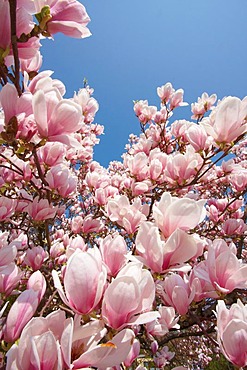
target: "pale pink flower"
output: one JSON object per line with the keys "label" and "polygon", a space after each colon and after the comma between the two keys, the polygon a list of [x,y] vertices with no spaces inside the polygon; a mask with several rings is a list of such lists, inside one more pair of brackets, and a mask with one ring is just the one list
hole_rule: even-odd
{"label": "pale pink flower", "polygon": [[237,192],[240,192],[245,190],[247,186],[247,170],[243,169],[241,170],[239,169],[235,171],[229,176],[230,182],[234,188]]}
{"label": "pale pink flower", "polygon": [[168,181],[173,184],[183,185],[191,181],[195,176],[201,166],[203,161],[200,155],[194,151],[193,147],[189,147],[186,151],[185,154],[177,153],[168,157],[167,164],[164,173]]}
{"label": "pale pink flower", "polygon": [[205,207],[204,209],[205,200],[200,200],[196,201],[188,198],[182,198],[172,197],[168,192],[164,192],[159,202],[154,205],[153,210],[153,216],[157,225],[162,232],[165,238],[169,237],[177,228],[187,231],[194,228],[196,226],[205,218],[206,214]]}
{"label": "pale pink flower", "polygon": [[54,284],[58,291],[61,298],[64,302],[67,305],[76,312],[80,314],[86,314],[91,312],[97,305],[101,299],[104,289],[106,281],[107,273],[105,266],[102,263],[100,253],[97,248],[84,252],[77,248],[68,260],[64,276],[64,284],[65,294],[57,273],[54,269],[53,274]]}
{"label": "pale pink flower", "polygon": [[137,180],[141,181],[147,178],[148,174],[148,168],[147,163],[148,165],[148,159],[147,155],[143,152],[139,152],[141,153],[138,153],[133,156],[125,156],[124,160],[124,164],[129,170],[131,174],[135,176]]}
{"label": "pale pink flower", "polygon": [[21,278],[22,274],[21,270],[18,268],[14,262],[12,262],[7,265],[3,266],[0,267],[0,293],[2,293],[6,295],[6,296],[10,295],[13,290],[19,282]]}
{"label": "pale pink flower", "polygon": [[15,212],[15,210],[17,203],[15,199],[11,199],[4,196],[1,196],[0,199],[0,221],[3,221],[7,219],[12,216]]}
{"label": "pale pink flower", "polygon": [[22,72],[30,73],[30,77],[31,76],[33,72],[38,72],[38,71],[41,67],[43,58],[40,52],[41,51],[37,51],[33,57],[34,58],[28,59],[21,59],[20,62],[20,67]]}
{"label": "pale pink flower", "polygon": [[192,146],[196,152],[202,151],[208,149],[210,142],[208,138],[208,136],[203,126],[194,124],[189,126],[185,134],[187,139]]}
{"label": "pale pink flower", "polygon": [[126,230],[126,232],[130,234],[136,231],[141,222],[145,220],[148,208],[149,207],[142,206],[139,198],[136,198],[132,204],[130,204],[128,197],[124,195],[121,195],[109,200],[106,206],[106,211],[111,221],[116,222]]}
{"label": "pale pink flower", "polygon": [[158,352],[156,352],[156,354],[154,357],[154,361],[155,365],[159,367],[160,368],[164,367],[165,365],[169,364],[169,361],[174,357],[175,353],[176,352],[170,352],[168,347],[166,346],[165,346]]}
{"label": "pale pink flower", "polygon": [[47,173],[45,178],[50,188],[50,189],[55,190],[63,197],[67,197],[74,193],[75,193],[77,186],[78,178],[74,175],[73,175],[69,168],[64,164],[58,164],[54,166],[47,172]]}
{"label": "pale pink flower", "polygon": [[27,116],[31,114],[32,114],[32,110],[31,95],[30,93],[26,93],[22,94],[19,98],[17,91],[15,87],[9,83],[7,83],[2,89],[0,93],[0,100],[4,113],[5,119],[5,123],[8,123],[10,119],[14,116],[16,116],[21,113],[25,113],[26,115]]}
{"label": "pale pink flower", "polygon": [[76,103],[71,100],[58,98],[55,91],[48,94],[45,94],[41,89],[33,95],[33,110],[38,132],[41,138],[45,138],[49,141],[57,141],[69,146],[80,146],[79,142],[71,135],[80,129],[82,122],[81,118],[82,114],[81,107]]}
{"label": "pale pink flower", "polygon": [[48,142],[38,150],[38,157],[41,164],[45,164],[50,167],[54,166],[63,162],[64,161],[65,151],[65,146],[61,143],[57,142],[53,143]]}
{"label": "pale pink flower", "polygon": [[1,247],[0,248],[0,269],[2,266],[6,266],[13,262],[17,254],[17,249],[15,244],[14,243],[10,244],[7,244],[7,243]]}
{"label": "pale pink flower", "polygon": [[231,309],[227,309],[224,301],[220,300],[219,299],[216,311],[217,313],[217,339],[221,350],[225,357],[236,366],[241,368],[247,366],[247,305],[245,305],[238,299],[237,303],[232,304]]}
{"label": "pale pink flower", "polygon": [[49,203],[47,199],[40,199],[36,196],[32,202],[30,202],[28,206],[24,209],[34,221],[42,221],[48,219],[53,219],[55,216],[58,209],[58,206],[54,207],[50,204]]}
{"label": "pale pink flower", "polygon": [[35,3],[36,9],[36,13],[40,13],[44,6],[50,6],[50,19],[46,22],[45,26],[45,30],[48,34],[52,35],[60,32],[68,36],[78,38],[84,38],[90,36],[91,34],[87,27],[86,27],[90,20],[85,8],[79,1],[73,0],[40,0]]}
{"label": "pale pink flower", "polygon": [[95,196],[94,198],[96,202],[100,205],[106,205],[108,200],[108,198],[114,198],[117,194],[118,196],[119,192],[117,188],[110,185],[103,188],[97,188],[95,191]]}
{"label": "pale pink flower", "polygon": [[[1,16],[0,29],[0,48],[3,52],[4,63],[8,66],[12,65],[13,60],[13,54],[11,42],[11,34],[10,17],[9,2],[6,0],[2,0],[0,3],[0,12]],[[17,37],[20,37],[22,33],[28,34],[32,29],[34,24],[32,19],[32,15],[26,10],[24,4],[18,3],[16,11],[16,29]],[[39,40],[35,38],[31,38],[28,42],[18,43],[18,53],[20,58],[24,59],[28,59],[33,57],[39,48]]]}
{"label": "pale pink flower", "polygon": [[160,87],[157,88],[157,94],[161,100],[162,104],[163,104],[167,103],[170,99],[174,92],[175,91],[170,82],[169,82],[164,85]]}
{"label": "pale pink flower", "polygon": [[192,301],[193,301],[195,293],[194,289],[190,287],[189,282],[186,275],[183,276],[183,278],[177,274],[173,273],[165,277],[165,281],[159,282],[158,287],[158,292],[162,299],[165,304],[175,308],[176,311],[181,315],[185,315],[187,312]]}
{"label": "pale pink flower", "polygon": [[101,240],[99,248],[102,256],[102,258],[106,265],[108,270],[108,274],[111,276],[115,276],[124,265],[126,264],[127,260],[126,256],[127,252],[127,246],[125,241],[123,237],[119,235],[115,235],[115,236],[108,235],[108,236]]}
{"label": "pale pink flower", "polygon": [[236,219],[230,218],[223,223],[222,228],[223,233],[224,233],[227,235],[231,235],[236,234],[240,235],[246,232],[247,230],[247,226],[243,219]]}
{"label": "pale pink flower", "polygon": [[211,109],[212,105],[216,102],[217,98],[217,96],[216,94],[212,94],[210,97],[205,91],[198,99],[197,103],[192,103],[191,106],[191,110],[193,114],[194,115],[190,118],[197,119],[197,120],[203,117],[206,112]]}
{"label": "pale pink flower", "polygon": [[[31,319],[23,329],[18,345],[14,344],[8,352],[7,355],[7,370],[30,370],[31,368],[47,370],[63,370],[63,357],[67,358],[67,353],[72,351],[68,344],[70,343],[73,329],[73,323],[71,318],[66,319],[63,311],[59,310],[49,314],[46,318],[42,317],[36,317]],[[70,367],[70,360],[68,365],[66,362],[66,368]]]}
{"label": "pale pink flower", "polygon": [[247,98],[244,98],[242,101],[238,98],[229,96],[223,99],[218,105],[213,113],[209,117],[202,120],[201,124],[205,129],[208,135],[211,135],[214,139],[216,143],[231,143],[241,135],[247,131],[247,124],[245,120],[247,113]]}
{"label": "pale pink flower", "polygon": [[40,90],[41,90],[47,94],[47,93],[51,92],[56,92],[58,98],[60,98],[65,94],[66,90],[65,86],[60,80],[51,78],[53,71],[49,70],[45,70],[45,71],[40,72],[33,78],[29,84],[27,86],[28,82],[26,74],[24,77],[24,81],[26,90],[34,94]]}
{"label": "pale pink flower", "polygon": [[179,106],[186,106],[189,104],[185,102],[183,102],[183,97],[184,91],[183,89],[179,89],[174,92],[173,93],[170,99],[170,110],[172,110]]}
{"label": "pale pink flower", "polygon": [[141,260],[141,261],[153,271],[158,273],[162,273],[171,267],[178,268],[193,257],[194,257],[197,252],[197,244],[192,235],[189,235],[182,230],[178,229],[172,233],[166,242],[161,240],[158,228],[150,222],[143,222],[140,226],[136,238],[136,249]]}
{"label": "pale pink flower", "polygon": [[38,271],[31,276],[29,280],[31,279],[30,283],[30,287],[19,295],[13,305],[12,305],[7,317],[6,323],[4,327],[4,340],[11,343],[18,339],[20,335],[22,330],[29,320],[33,317],[40,302],[44,294],[46,288],[46,284],[45,280],[39,271]]}
{"label": "pale pink flower", "polygon": [[120,271],[114,280],[110,283],[105,292],[102,303],[102,316],[107,325],[115,329],[120,329],[128,325],[137,325],[149,322],[154,320],[160,315],[156,312],[151,312],[155,293],[155,288],[153,278],[149,271],[142,269],[142,265],[138,262],[130,262],[123,268]]}
{"label": "pale pink flower", "polygon": [[139,356],[140,352],[140,343],[138,339],[134,339],[131,349],[129,353],[124,362],[124,365],[128,367],[128,366],[132,366],[131,365],[138,356]]}
{"label": "pale pink flower", "polygon": [[158,310],[160,314],[160,318],[159,318],[155,321],[146,324],[146,329],[149,335],[156,336],[163,336],[170,331],[168,330],[170,329],[178,329],[181,327],[177,323],[179,319],[178,315],[177,318],[174,307],[160,306]]}
{"label": "pale pink flower", "polygon": [[25,264],[29,266],[33,269],[33,271],[39,270],[43,264],[43,262],[47,259],[49,255],[47,251],[46,251],[41,247],[39,246],[35,246],[31,249],[27,249],[24,259]]}
{"label": "pale pink flower", "polygon": [[194,273],[200,280],[204,280],[207,284],[207,289],[209,289],[209,294],[213,290],[222,293],[226,294],[232,291],[237,288],[241,289],[245,289],[247,286],[246,278],[247,270],[247,265],[243,263],[237,258],[236,253],[236,246],[232,243],[229,247],[225,241],[220,239],[215,239],[208,247],[208,251],[205,255],[205,260],[201,262],[193,269]]}
{"label": "pale pink flower", "polygon": [[[70,239],[69,243],[67,246],[66,251],[66,255],[68,259],[76,250],[77,249],[81,249],[79,250],[85,251],[88,249],[87,245],[84,240],[80,235],[76,235],[75,237]],[[64,249],[61,248],[61,252],[59,252],[59,245],[57,250],[58,254],[62,254]]]}
{"label": "pale pink flower", "polygon": [[80,92],[74,94],[73,100],[82,107],[82,113],[84,117],[84,122],[88,124],[93,122],[95,115],[99,108],[99,105],[97,101],[92,97],[91,96],[88,90],[89,89],[84,88],[80,90],[78,91]]}
{"label": "pale pink flower", "polygon": [[73,363],[73,369],[80,369],[89,366],[97,367],[99,369],[104,369],[115,366],[119,366],[127,357],[132,348],[134,339],[134,334],[132,330],[128,329],[124,329],[114,336],[111,340],[106,343],[98,345],[88,350],[84,353],[76,360]]}

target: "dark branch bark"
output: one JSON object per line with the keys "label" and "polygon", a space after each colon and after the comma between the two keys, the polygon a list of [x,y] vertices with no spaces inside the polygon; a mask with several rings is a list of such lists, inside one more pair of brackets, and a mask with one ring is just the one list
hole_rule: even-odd
{"label": "dark branch bark", "polygon": [[23,95],[21,89],[20,84],[20,63],[18,53],[17,39],[16,30],[16,0],[9,0],[10,11],[11,31],[11,42],[14,60],[14,84],[17,90],[19,96]]}

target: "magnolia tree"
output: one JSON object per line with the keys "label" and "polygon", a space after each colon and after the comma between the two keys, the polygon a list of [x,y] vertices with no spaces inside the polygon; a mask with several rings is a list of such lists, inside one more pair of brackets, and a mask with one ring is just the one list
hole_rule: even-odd
{"label": "magnolia tree", "polygon": [[0,0],[0,108],[1,147],[0,152],[0,310],[1,368],[11,370],[118,369],[172,368],[181,369],[204,368],[214,359],[239,368],[247,366],[247,308],[246,219],[247,155],[245,134],[247,130],[247,100],[229,96],[218,102],[216,95],[203,94],[192,106],[192,121],[182,120],[172,121],[173,111],[183,105],[183,89],[175,90],[170,82],[158,88],[159,107],[149,105],[147,100],[135,101],[134,111],[140,123],[140,136],[131,135],[122,162],[111,162],[107,169],[93,160],[93,150],[104,127],[92,122],[99,107],[89,86],[85,86],[70,99],[64,99],[65,87],[61,81],[53,79],[51,71],[41,71],[40,39],[61,32],[68,36],[83,38],[90,35],[87,25],[90,20],[83,5],[75,0]]}

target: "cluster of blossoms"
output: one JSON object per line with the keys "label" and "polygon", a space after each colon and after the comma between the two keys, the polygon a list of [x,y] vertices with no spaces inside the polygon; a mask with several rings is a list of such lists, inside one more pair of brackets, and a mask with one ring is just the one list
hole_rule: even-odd
{"label": "cluster of blossoms", "polygon": [[[131,369],[145,370],[146,366],[180,370],[208,364],[212,358],[221,354],[239,369],[247,366],[247,252],[246,248],[247,224],[247,154],[246,145],[247,119],[247,98],[226,97],[218,102],[216,95],[203,94],[192,106],[192,121],[182,120],[170,122],[174,109],[185,105],[182,89],[175,90],[169,82],[157,89],[161,107],[149,106],[147,100],[135,101],[134,110],[142,128],[140,136],[131,135],[122,162],[111,162],[107,169],[93,160],[93,149],[104,129],[93,121],[99,108],[90,86],[85,86],[70,99],[64,99],[65,87],[61,81],[53,79],[51,71],[41,71],[40,38],[53,36],[57,32],[81,38],[91,35],[86,25],[90,20],[83,5],[75,0],[0,0],[0,106],[0,341],[1,369],[14,370],[42,369],[47,370],[88,369],[110,370]],[[187,343],[197,348],[191,353]]]}

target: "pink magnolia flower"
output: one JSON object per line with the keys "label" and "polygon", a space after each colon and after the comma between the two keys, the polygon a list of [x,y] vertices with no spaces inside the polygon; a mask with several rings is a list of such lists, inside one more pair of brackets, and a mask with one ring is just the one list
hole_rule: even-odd
{"label": "pink magnolia flower", "polygon": [[21,270],[16,265],[13,261],[7,265],[3,266],[0,267],[0,293],[4,293],[8,297],[19,282],[21,278],[22,274]]}
{"label": "pink magnolia flower", "polygon": [[73,232],[75,233],[79,233],[81,232],[86,233],[99,232],[102,228],[103,225],[102,220],[98,219],[93,219],[93,216],[91,215],[87,215],[84,219],[80,216],[75,216],[77,217],[73,218],[71,227]]}
{"label": "pink magnolia flower", "polygon": [[193,114],[194,115],[190,118],[197,119],[197,120],[203,117],[206,112],[211,109],[212,105],[216,102],[217,98],[217,96],[216,94],[212,94],[210,97],[205,91],[198,100],[197,103],[192,103],[191,106],[191,110]]}
{"label": "pink magnolia flower", "polygon": [[125,241],[123,237],[119,235],[115,235],[113,238],[110,234],[108,236],[101,240],[99,248],[102,256],[102,258],[106,265],[108,270],[108,274],[111,276],[116,276],[116,275],[122,267],[126,264],[127,260],[126,256],[127,252],[127,246]]}
{"label": "pink magnolia flower", "polygon": [[34,58],[26,59],[21,59],[20,62],[20,67],[21,71],[28,73],[31,76],[36,73],[33,72],[38,72],[38,71],[41,67],[43,58],[40,52],[41,51],[37,51],[33,57]]}
{"label": "pink magnolia flower", "polygon": [[4,196],[1,196],[0,199],[0,221],[3,221],[10,217],[14,214],[16,206],[16,202],[17,203],[15,199],[11,199]]}
{"label": "pink magnolia flower", "polygon": [[120,196],[116,196],[113,200],[109,200],[106,206],[106,211],[111,221],[116,222],[126,230],[126,232],[130,234],[136,231],[141,222],[145,220],[146,218],[145,214],[149,206],[142,206],[139,198],[136,198],[132,204],[130,204],[128,197],[124,195]]}
{"label": "pink magnolia flower", "polygon": [[187,231],[194,228],[196,226],[205,218],[206,214],[205,207],[204,209],[205,200],[200,200],[196,201],[192,199],[186,198],[182,198],[172,197],[168,192],[164,192],[159,202],[154,205],[153,210],[153,216],[157,225],[162,232],[165,238],[169,237],[177,228]]}
{"label": "pink magnolia flower", "polygon": [[189,147],[185,154],[177,153],[168,157],[167,164],[164,172],[167,179],[170,183],[175,184],[183,185],[188,182],[192,180],[201,166],[202,164],[202,159],[200,155],[194,151],[193,147]]}
{"label": "pink magnolia flower", "polygon": [[154,272],[161,273],[172,267],[174,268],[179,267],[196,255],[197,251],[197,244],[193,236],[188,234],[182,230],[178,229],[172,233],[166,242],[161,240],[158,228],[150,222],[143,222],[140,226],[136,238],[136,250],[141,258],[140,260]]}
{"label": "pink magnolia flower", "polygon": [[200,262],[193,270],[195,275],[201,280],[205,280],[208,285],[209,291],[214,290],[226,294],[232,291],[237,288],[242,289],[247,287],[246,277],[247,271],[247,265],[243,263],[237,258],[236,253],[236,246],[232,243],[229,247],[225,241],[220,239],[215,239],[213,243],[208,246],[208,251],[205,255],[205,261]]}
{"label": "pink magnolia flower", "polygon": [[78,180],[76,176],[74,176],[69,168],[64,164],[58,164],[54,166],[53,166],[47,173],[45,178],[50,188],[50,189],[55,190],[63,197],[67,197],[69,196],[76,191],[77,184]]}
{"label": "pink magnolia flower", "polygon": [[1,247],[0,248],[0,268],[3,266],[8,265],[13,262],[17,254],[17,249],[15,244],[7,244],[7,243]]}
{"label": "pink magnolia flower", "polygon": [[158,292],[161,296],[162,299],[165,304],[175,308],[177,312],[181,315],[185,315],[187,312],[191,303],[194,299],[195,293],[194,289],[190,287],[188,279],[186,275],[182,278],[179,274],[172,273],[166,277],[164,281],[158,283]]}
{"label": "pink magnolia flower", "polygon": [[247,98],[244,98],[242,101],[238,98],[229,96],[223,99],[209,117],[202,120],[201,124],[205,129],[208,135],[211,135],[214,139],[216,143],[230,143],[245,132],[247,131],[247,124],[245,120],[247,113]]}
{"label": "pink magnolia flower", "polygon": [[74,252],[68,260],[64,276],[64,285],[65,293],[64,293],[58,274],[55,270],[52,273],[55,287],[56,287],[63,302],[76,312],[80,314],[86,314],[94,310],[100,301],[105,287],[107,274],[106,267],[103,265],[99,250],[96,248],[83,252],[82,250],[78,249]]}
{"label": "pink magnolia flower", "polygon": [[174,89],[172,86],[172,84],[168,82],[164,85],[160,87],[157,88],[157,94],[161,100],[162,104],[164,104],[168,102],[173,94],[175,90]]}
{"label": "pink magnolia flower", "polygon": [[17,116],[22,113],[25,113],[26,117],[33,113],[32,112],[31,94],[27,92],[27,93],[22,94],[20,98],[15,87],[9,83],[7,83],[2,89],[0,93],[0,101],[4,112],[5,120],[6,125],[12,117]]}
{"label": "pink magnolia flower", "polygon": [[181,327],[177,323],[179,319],[179,317],[175,317],[176,315],[174,307],[160,306],[158,310],[160,314],[160,318],[159,318],[155,321],[146,324],[146,329],[149,335],[156,336],[163,336],[170,331],[169,330],[170,328],[178,329]]}
{"label": "pink magnolia flower", "polygon": [[58,206],[54,207],[50,204],[49,203],[47,199],[38,199],[38,197],[35,197],[32,203],[31,201],[28,206],[24,209],[34,221],[41,221],[54,218],[58,209]]}
{"label": "pink magnolia flower", "polygon": [[[1,16],[0,29],[0,48],[4,54],[0,56],[2,56],[6,65],[9,66],[13,63],[13,54],[11,42],[11,34],[10,17],[9,2],[6,0],[2,0],[0,3],[0,12]],[[16,12],[16,29],[17,37],[20,37],[22,33],[28,34],[32,29],[34,24],[32,19],[32,15],[28,12],[24,4],[18,2]],[[21,59],[28,59],[33,57],[36,53],[39,48],[40,44],[38,39],[33,38],[26,42],[22,43],[18,43],[18,54]]]}
{"label": "pink magnolia flower", "polygon": [[88,90],[89,89],[84,88],[79,91],[80,92],[74,94],[73,100],[82,107],[82,113],[84,117],[84,122],[88,124],[88,123],[92,123],[96,114],[99,108],[99,105],[97,101],[92,97],[91,96]]}
{"label": "pink magnolia flower", "polygon": [[80,129],[82,122],[81,118],[82,114],[81,107],[76,103],[71,100],[58,98],[56,92],[53,91],[46,95],[41,89],[33,95],[33,110],[38,132],[41,138],[49,139],[47,141],[57,141],[69,146],[80,146],[79,142],[71,135]]}
{"label": "pink magnolia flower", "polygon": [[121,329],[128,325],[138,325],[155,320],[160,315],[156,312],[149,312],[152,308],[155,292],[155,288],[152,276],[149,271],[142,269],[142,265],[138,262],[131,262],[124,266],[120,271],[114,280],[110,283],[105,292],[102,303],[102,316],[107,325],[115,329]]}
{"label": "pink magnolia flower", "polygon": [[86,324],[80,324],[80,317],[76,315],[74,319],[65,317],[65,312],[58,310],[53,312],[46,317],[33,317],[23,330],[18,344],[13,345],[7,354],[7,370],[29,370],[31,369],[58,370],[68,369],[73,367],[73,369],[89,369],[89,366],[105,369],[112,366],[117,366],[125,360],[132,349],[134,334],[132,330],[128,329],[124,329],[107,342],[102,344],[97,344],[107,332],[102,321],[98,320],[91,321]]}
{"label": "pink magnolia flower", "polygon": [[128,329],[123,329],[110,340],[106,343],[98,345],[88,350],[84,353],[76,360],[73,363],[73,369],[79,369],[84,368],[88,366],[92,366],[102,370],[111,367],[118,366],[126,359],[133,347],[133,343],[135,336],[132,330]]}
{"label": "pink magnolia flower", "polygon": [[65,152],[65,148],[63,144],[58,142],[52,143],[48,142],[38,150],[38,157],[41,164],[45,164],[50,167],[54,166],[63,162],[64,160]]}
{"label": "pink magnolia flower", "polygon": [[48,258],[49,255],[47,251],[46,251],[40,246],[35,246],[31,249],[27,249],[24,259],[25,264],[29,266],[33,269],[33,271],[39,270],[43,264],[44,260]]}
{"label": "pink magnolia flower", "polygon": [[186,106],[189,104],[185,102],[183,102],[183,97],[184,91],[183,89],[179,89],[174,92],[173,93],[170,99],[170,110],[172,110],[179,106]]}
{"label": "pink magnolia flower", "polygon": [[40,302],[45,292],[46,287],[46,283],[44,278],[42,274],[37,270],[30,278],[29,285],[27,286],[27,290],[23,291],[17,298],[13,305],[12,305],[7,317],[6,323],[4,327],[4,340],[11,343],[18,339],[20,335],[22,330],[29,320],[33,317]]}
{"label": "pink magnolia flower", "polygon": [[155,365],[159,367],[160,368],[164,367],[165,365],[169,364],[169,361],[173,358],[175,354],[174,352],[170,352],[168,347],[166,346],[165,346],[160,350],[162,351],[156,352],[156,354],[154,357],[154,361]]}
{"label": "pink magnolia flower", "polygon": [[[44,23],[44,31],[49,34],[52,35],[60,32],[68,36],[78,38],[84,38],[90,36],[91,34],[87,27],[86,27],[90,20],[85,8],[79,1],[73,0],[40,0],[35,4],[36,8],[36,13],[40,13],[43,7],[48,6],[49,10],[47,20],[41,19],[40,24]],[[39,21],[39,14],[38,19]]]}
{"label": "pink magnolia flower", "polygon": [[[63,365],[62,352],[65,357],[71,350],[67,345],[72,334],[72,319],[70,318],[66,319],[63,311],[60,310],[53,312],[45,318],[43,317],[36,317],[31,319],[24,328],[17,344],[13,345],[7,354],[7,370],[27,370],[31,369],[58,370],[64,369]],[[70,365],[70,362],[67,367],[67,369]]]}
{"label": "pink magnolia flower", "polygon": [[241,368],[247,366],[247,305],[245,305],[238,299],[237,303],[232,304],[231,309],[227,309],[224,301],[220,300],[219,299],[216,311],[217,313],[217,339],[221,350],[225,357],[236,366]]}
{"label": "pink magnolia flower", "polygon": [[40,90],[47,94],[48,93],[56,92],[58,98],[60,98],[65,95],[66,90],[65,86],[60,80],[51,78],[53,71],[49,70],[44,70],[46,71],[39,72],[31,81],[28,86],[28,77],[26,74],[24,77],[24,82],[26,90],[34,94]]}
{"label": "pink magnolia flower", "polygon": [[132,366],[131,365],[134,361],[139,355],[140,351],[140,343],[138,339],[134,339],[133,342],[131,349],[129,353],[124,362],[124,365],[128,367],[128,366]]}
{"label": "pink magnolia flower", "polygon": [[200,125],[194,124],[195,125],[190,125],[185,133],[187,139],[192,146],[196,152],[202,151],[208,148],[210,144],[210,142],[207,134],[204,128]]}

